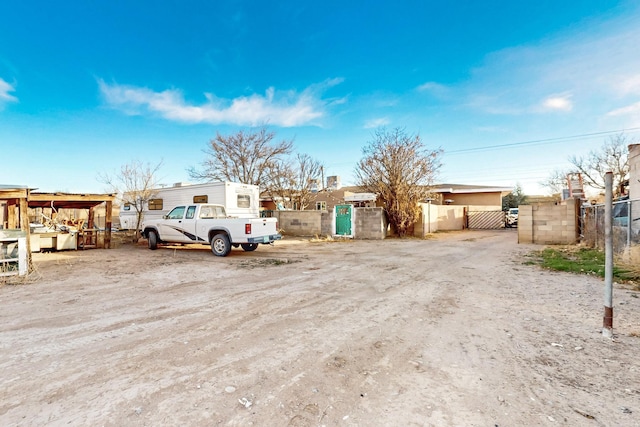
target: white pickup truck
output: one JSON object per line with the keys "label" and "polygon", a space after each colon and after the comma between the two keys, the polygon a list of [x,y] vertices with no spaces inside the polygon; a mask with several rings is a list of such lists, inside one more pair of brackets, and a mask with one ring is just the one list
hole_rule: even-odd
{"label": "white pickup truck", "polygon": [[140,233],[148,239],[148,247],[153,250],[157,249],[158,244],[164,243],[199,244],[210,244],[212,252],[217,256],[227,256],[232,248],[240,246],[246,251],[254,251],[261,244],[270,244],[283,237],[278,233],[278,224],[276,218],[233,218],[227,217],[224,206],[212,204],[192,204],[175,207],[160,219],[153,219],[142,222]]}

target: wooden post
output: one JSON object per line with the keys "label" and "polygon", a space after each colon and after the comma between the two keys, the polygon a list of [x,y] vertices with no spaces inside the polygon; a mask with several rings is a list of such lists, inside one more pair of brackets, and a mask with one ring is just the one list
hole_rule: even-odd
{"label": "wooden post", "polygon": [[112,217],[112,201],[106,201],[105,216],[105,229],[104,246],[107,250],[111,248],[111,239]]}
{"label": "wooden post", "polygon": [[94,209],[92,206],[89,210],[87,222],[87,227],[90,229],[96,228],[94,223],[95,219],[94,213]]}
{"label": "wooden post", "polygon": [[19,212],[19,207],[18,203],[19,203],[21,199],[17,199],[16,203],[9,204],[8,209],[7,228],[10,229],[15,229],[20,228],[19,226],[17,213]]}
{"label": "wooden post", "polygon": [[28,189],[25,198],[20,198],[19,202],[20,222],[20,226],[21,230],[25,232],[26,236],[26,245],[28,273],[34,270],[33,269],[30,240],[30,228],[28,210]]}

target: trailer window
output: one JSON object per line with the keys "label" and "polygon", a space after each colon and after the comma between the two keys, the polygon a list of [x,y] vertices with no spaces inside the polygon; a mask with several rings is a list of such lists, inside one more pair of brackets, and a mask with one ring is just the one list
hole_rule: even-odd
{"label": "trailer window", "polygon": [[251,206],[250,199],[251,201],[250,195],[237,194],[237,207],[240,208],[250,208]]}
{"label": "trailer window", "polygon": [[199,195],[193,197],[193,203],[208,203],[208,195]]}
{"label": "trailer window", "polygon": [[131,206],[130,204],[126,204],[123,206],[123,210],[125,211],[129,211],[131,210]]}
{"label": "trailer window", "polygon": [[148,206],[149,210],[162,210],[163,208],[163,199],[150,199],[148,202]]}

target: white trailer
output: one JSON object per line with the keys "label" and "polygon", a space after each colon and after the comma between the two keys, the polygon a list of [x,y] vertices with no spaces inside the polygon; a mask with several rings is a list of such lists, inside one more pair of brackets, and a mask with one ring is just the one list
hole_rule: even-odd
{"label": "white trailer", "polygon": [[[228,215],[232,217],[245,218],[256,218],[260,216],[259,197],[259,187],[255,185],[243,184],[231,182],[211,182],[213,183],[195,184],[178,183],[170,187],[158,188],[153,190],[155,194],[143,208],[143,216],[142,220],[159,219],[175,206],[196,203],[209,203],[223,205]],[[120,208],[120,229],[136,229],[137,214],[134,206],[123,204]]]}

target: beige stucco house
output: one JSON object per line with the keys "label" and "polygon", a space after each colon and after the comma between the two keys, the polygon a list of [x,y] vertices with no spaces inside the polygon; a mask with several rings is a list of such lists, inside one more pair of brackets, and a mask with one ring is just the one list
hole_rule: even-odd
{"label": "beige stucco house", "polygon": [[[434,205],[471,206],[485,206],[497,210],[501,210],[502,202],[502,197],[510,193],[514,189],[510,187],[503,187],[457,184],[440,184],[433,186],[429,202]],[[359,186],[347,186],[330,190],[326,189],[315,193],[313,198],[305,210],[310,210],[332,211],[336,205],[345,204],[351,204],[357,207],[373,207],[377,205],[375,195],[363,191]],[[276,204],[270,199],[265,197],[261,199],[261,208],[268,210],[276,210]]]}

